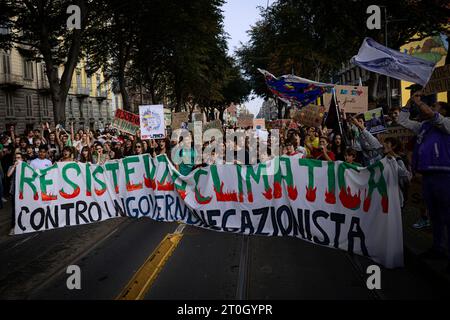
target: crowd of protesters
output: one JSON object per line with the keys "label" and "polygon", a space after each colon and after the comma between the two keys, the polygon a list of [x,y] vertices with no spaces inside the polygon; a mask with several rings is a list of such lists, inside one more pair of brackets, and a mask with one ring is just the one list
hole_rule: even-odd
{"label": "crowd of protesters", "polygon": [[[444,250],[450,250],[450,158],[450,117],[449,104],[438,102],[430,106],[425,103],[419,89],[412,93],[412,98],[404,108],[392,108],[386,120],[388,126],[402,126],[412,131],[417,136],[408,144],[394,137],[384,138],[371,133],[362,115],[352,116],[342,115],[340,130],[323,127],[307,127],[299,123],[295,124],[296,129],[281,129],[277,147],[282,155],[327,161],[344,161],[357,167],[367,167],[386,157],[397,160],[399,170],[399,181],[402,200],[407,200],[408,184],[414,174],[423,175],[424,199],[427,209],[413,227],[418,228],[432,227],[434,238],[433,248],[425,254],[429,258],[448,258]],[[107,161],[135,155],[148,154],[152,156],[165,155],[171,160],[182,175],[187,175],[196,168],[216,163],[229,163],[249,165],[268,160],[274,156],[274,141],[270,134],[258,143],[265,143],[265,148],[257,148],[249,136],[231,141],[224,140],[217,143],[214,138],[205,142],[199,147],[194,145],[192,133],[185,134],[174,142],[168,138],[157,140],[141,140],[139,132],[135,135],[128,135],[109,127],[104,130],[92,131],[88,129],[80,129],[75,132],[72,123],[68,132],[59,125],[52,130],[47,122],[40,128],[18,136],[13,126],[0,137],[0,208],[14,192],[14,175],[18,161],[26,161],[35,169],[44,169],[57,162],[75,161],[83,163],[103,164]],[[183,147],[173,154],[172,149],[177,147],[180,143]],[[198,153],[209,155],[201,157],[198,163]],[[225,127],[222,129],[238,129],[237,127]]]}

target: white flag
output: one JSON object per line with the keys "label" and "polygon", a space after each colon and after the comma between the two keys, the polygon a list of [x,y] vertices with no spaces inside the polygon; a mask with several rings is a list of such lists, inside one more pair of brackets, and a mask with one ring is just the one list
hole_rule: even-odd
{"label": "white flag", "polygon": [[351,61],[354,64],[364,69],[397,79],[411,82],[425,86],[431,78],[435,65],[434,63],[408,55],[381,45],[372,39],[366,37],[359,51],[358,55],[353,57]]}

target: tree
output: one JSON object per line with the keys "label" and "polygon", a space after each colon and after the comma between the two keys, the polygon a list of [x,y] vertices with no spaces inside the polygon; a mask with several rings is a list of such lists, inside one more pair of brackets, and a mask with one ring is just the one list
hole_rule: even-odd
{"label": "tree", "polygon": [[[366,26],[366,9],[373,3],[367,0],[345,1],[341,0],[327,1],[301,0],[297,1],[285,0],[279,0],[266,10],[261,10],[262,19],[253,26],[250,31],[250,41],[237,51],[241,65],[250,79],[256,94],[267,98],[271,94],[265,87],[264,79],[256,68],[263,68],[277,75],[291,73],[293,69],[297,74],[310,79],[326,82],[340,69],[343,63],[347,63],[352,56],[356,54],[364,38],[368,36],[373,38],[377,41],[384,43],[384,30],[368,30]],[[402,1],[379,1],[378,5],[386,5],[389,15],[389,47],[398,49],[404,44],[440,32],[445,31],[448,24],[448,9],[444,8],[445,2],[441,0],[423,1],[400,0]]]}
{"label": "tree", "polygon": [[[49,81],[54,114],[55,123],[65,123],[65,105],[73,74],[81,54],[84,32],[91,27],[92,20],[89,15],[90,5],[87,0],[56,0],[38,1],[24,0],[20,1],[10,0],[3,0],[0,13],[0,22],[10,30],[8,35],[0,35],[0,48],[19,47],[20,51],[30,59],[45,62],[46,72]],[[81,24],[81,29],[68,30],[67,23],[69,16],[66,12],[69,5],[77,5],[81,10],[80,20]],[[59,73],[60,65],[63,71],[61,77]]]}

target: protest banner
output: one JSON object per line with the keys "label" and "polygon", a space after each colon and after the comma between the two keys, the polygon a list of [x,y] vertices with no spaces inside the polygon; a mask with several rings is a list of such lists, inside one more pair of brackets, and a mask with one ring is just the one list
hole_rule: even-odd
{"label": "protest banner", "polygon": [[311,104],[301,109],[296,111],[294,115],[294,120],[308,127],[319,127],[322,125],[325,113],[325,107]]}
{"label": "protest banner", "polygon": [[133,135],[137,135],[136,134],[139,129],[140,125],[139,116],[129,112],[121,109],[117,109],[115,115],[115,117],[111,124],[112,127],[123,132]]}
{"label": "protest banner", "polygon": [[164,112],[165,126],[167,127],[171,126],[172,120],[172,114],[170,109],[166,108],[164,108]]}
{"label": "protest banner", "polygon": [[182,129],[180,128],[186,129],[189,122],[189,112],[177,112],[173,114],[172,115],[172,123],[171,125],[172,129]]}
{"label": "protest banner", "polygon": [[266,128],[265,123],[265,119],[254,119],[253,122],[253,128],[256,130],[264,130]]}
{"label": "protest banner", "polygon": [[253,127],[253,125],[254,115],[250,114],[240,114],[238,118],[238,122],[237,126],[241,128],[244,128]]}
{"label": "protest banner", "polygon": [[288,128],[290,124],[293,121],[290,119],[277,119],[279,120],[274,120],[269,123],[268,126],[269,129],[284,129]]}
{"label": "protest banner", "polygon": [[141,139],[145,140],[150,139],[160,139],[165,137],[165,120],[164,116],[163,105],[146,105],[139,107],[140,117],[140,123]]}
{"label": "protest banner", "polygon": [[222,123],[220,120],[214,120],[209,122],[204,125],[203,126],[203,132],[204,132],[210,129],[216,129],[221,131],[222,132],[223,132],[223,128]]}
{"label": "protest banner", "polygon": [[385,132],[381,133],[379,136],[379,138],[381,142],[385,140],[387,138],[396,138],[400,140],[405,147],[409,142],[410,142],[411,138],[415,137],[415,133],[410,130],[400,126],[396,126],[394,127],[388,127]]}
{"label": "protest banner", "polygon": [[203,122],[204,119],[203,114],[204,113],[193,113],[192,116],[192,122]]}
{"label": "protest banner", "polygon": [[369,111],[365,113],[364,114],[365,125],[368,131],[373,134],[378,134],[386,131],[387,128],[384,117],[383,110],[382,108],[377,108],[379,109],[374,109]]}
{"label": "protest banner", "polygon": [[26,162],[19,163],[16,173],[15,234],[19,234],[42,231],[103,221],[124,216],[135,218],[148,217],[158,221],[177,221],[211,230],[238,234],[268,236],[290,236],[318,245],[343,250],[368,257],[389,268],[403,266],[403,238],[398,180],[398,165],[395,159],[386,158],[365,169],[341,162],[326,162],[289,157],[283,157],[253,166],[227,165],[213,165],[197,169],[187,176],[182,176],[165,155],[152,158],[147,154],[107,162],[103,165],[69,162],[59,162],[48,168],[36,171]]}
{"label": "protest banner", "polygon": [[444,65],[446,66],[439,67],[435,69],[430,80],[422,92],[426,95],[436,94],[437,93],[450,91],[450,65]]}
{"label": "protest banner", "polygon": [[[364,113],[368,111],[368,87],[364,86],[348,86],[336,85],[335,88],[337,102],[341,110],[344,110],[345,113],[357,114]],[[329,109],[332,99],[333,95],[331,93],[323,94],[324,101],[324,105]]]}
{"label": "protest banner", "polygon": [[186,129],[188,125],[189,121],[189,113],[187,112],[180,112],[178,113],[174,113],[172,116],[172,123],[171,125],[172,129],[179,129],[181,128]]}

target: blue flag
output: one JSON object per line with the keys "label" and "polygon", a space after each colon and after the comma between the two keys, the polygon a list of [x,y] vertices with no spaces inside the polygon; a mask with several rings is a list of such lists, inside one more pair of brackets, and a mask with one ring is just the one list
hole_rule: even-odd
{"label": "blue flag", "polygon": [[366,38],[363,43],[357,55],[352,58],[351,62],[360,67],[369,71],[397,79],[407,81],[425,86],[428,82],[432,75],[435,65],[434,63],[408,55],[392,49],[383,46],[370,38]]}
{"label": "blue flag", "polygon": [[332,88],[333,88],[333,85],[316,82],[292,75],[285,75],[278,78],[264,70],[258,69],[265,77],[266,83],[270,91],[282,101],[300,108],[316,101],[321,96]]}

